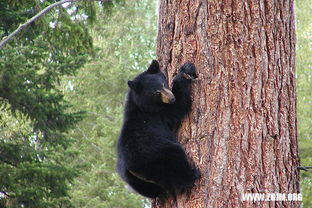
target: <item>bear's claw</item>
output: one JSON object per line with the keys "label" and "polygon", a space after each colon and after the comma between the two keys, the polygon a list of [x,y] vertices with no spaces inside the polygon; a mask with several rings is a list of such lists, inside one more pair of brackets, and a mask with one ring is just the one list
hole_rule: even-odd
{"label": "bear's claw", "polygon": [[[196,72],[196,68],[194,64],[189,62],[186,63],[182,66],[180,71],[183,73],[183,77],[189,80],[192,80],[197,78]],[[190,76],[187,76],[188,75]]]}

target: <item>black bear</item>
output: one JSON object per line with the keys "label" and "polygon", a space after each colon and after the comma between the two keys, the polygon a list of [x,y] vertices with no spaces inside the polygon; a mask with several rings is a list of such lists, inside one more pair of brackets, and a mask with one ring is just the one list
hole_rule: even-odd
{"label": "black bear", "polygon": [[132,81],[128,81],[129,90],[125,106],[123,124],[117,146],[118,161],[117,162],[117,170],[122,179],[126,182],[137,192],[145,197],[154,198],[158,197],[165,198],[169,196],[173,196],[186,190],[191,187],[199,176],[199,170],[191,166],[187,159],[185,152],[181,145],[176,141],[176,132],[184,116],[190,111],[191,105],[191,100],[189,88],[192,79],[196,78],[196,69],[193,63],[187,63],[182,66],[179,71],[173,82],[172,93],[168,88],[168,84],[166,78],[159,68],[159,63],[154,59],[147,70],[140,74]]}

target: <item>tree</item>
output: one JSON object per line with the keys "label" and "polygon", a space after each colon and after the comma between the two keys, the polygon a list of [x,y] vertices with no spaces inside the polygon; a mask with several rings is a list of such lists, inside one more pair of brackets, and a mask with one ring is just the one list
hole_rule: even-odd
{"label": "tree", "polygon": [[234,1],[216,0],[208,1],[202,0],[168,1],[160,0],[157,48],[157,56],[168,77],[170,84],[179,66],[186,61],[194,62],[198,69],[198,79],[192,87],[193,102],[192,113],[186,118],[181,127],[178,137],[195,164],[200,167],[202,176],[189,195],[178,196],[176,203],[170,200],[163,204],[158,201],[153,201],[153,207],[197,207],[299,207],[301,202],[293,201],[277,201],[263,202],[243,201],[243,193],[280,193],[284,194],[293,193],[299,193],[299,173],[297,168],[299,164],[297,134],[295,80],[295,41],[294,4],[292,0],[282,1]]}
{"label": "tree", "polygon": [[[83,117],[82,112],[70,110],[70,106],[59,88],[59,82],[63,76],[75,74],[80,67],[87,61],[87,57],[92,51],[92,41],[88,31],[87,23],[92,21],[95,15],[93,11],[94,2],[88,2],[84,1],[79,4],[69,4],[65,7],[59,7],[32,24],[7,44],[0,51],[0,105],[1,109],[0,128],[0,207],[70,207],[71,205],[67,198],[70,181],[77,175],[77,169],[68,165],[65,161],[77,155],[67,150],[73,141],[64,134]],[[39,1],[28,0],[14,1],[0,1],[0,40],[12,33],[20,24],[25,22],[47,6],[53,4],[55,0]]]}
{"label": "tree", "polygon": [[55,7],[59,6],[66,3],[80,1],[78,0],[61,0],[63,1],[56,2],[52,4],[51,4],[45,8],[37,14],[30,19],[25,23],[19,26],[15,31],[11,33],[6,37],[2,38],[4,39],[0,41],[0,49],[10,40],[19,33],[25,28],[34,22],[39,18],[48,12]]}

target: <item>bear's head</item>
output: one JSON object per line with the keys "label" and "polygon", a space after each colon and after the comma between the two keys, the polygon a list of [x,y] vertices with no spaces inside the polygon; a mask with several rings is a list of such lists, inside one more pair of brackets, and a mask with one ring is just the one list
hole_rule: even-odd
{"label": "bear's head", "polygon": [[161,71],[159,67],[159,63],[154,59],[151,64],[147,70],[140,74],[131,81],[128,81],[128,85],[130,89],[129,95],[129,99],[131,99],[137,106],[143,110],[152,112],[156,112],[160,110],[167,104],[171,104],[175,102],[175,97],[172,92],[168,88],[168,84],[165,75]]}

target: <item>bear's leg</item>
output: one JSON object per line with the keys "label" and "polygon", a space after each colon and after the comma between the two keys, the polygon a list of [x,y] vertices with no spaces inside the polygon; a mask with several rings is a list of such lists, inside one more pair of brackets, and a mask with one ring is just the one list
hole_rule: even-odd
{"label": "bear's leg", "polygon": [[143,169],[138,172],[144,174],[145,178],[148,178],[156,183],[161,187],[162,187],[173,196],[177,193],[182,192],[192,187],[196,179],[199,178],[199,170],[191,166],[188,161],[185,153],[183,149],[180,145],[176,144],[165,148],[156,154],[155,158],[150,164],[146,164]]}

